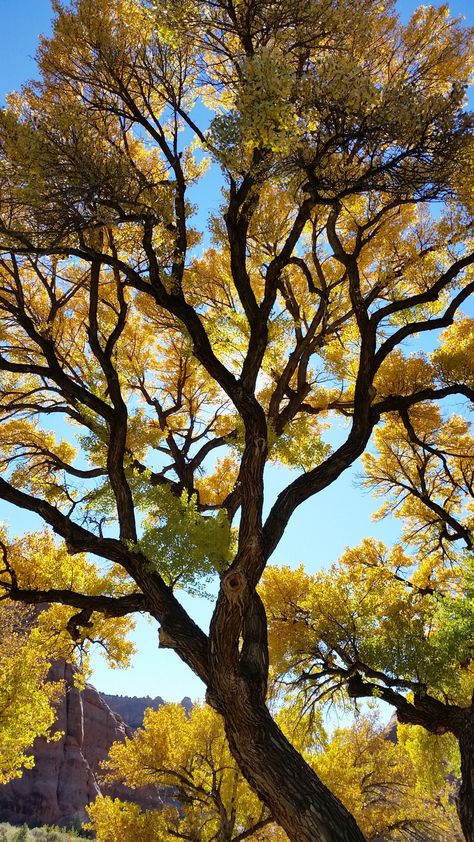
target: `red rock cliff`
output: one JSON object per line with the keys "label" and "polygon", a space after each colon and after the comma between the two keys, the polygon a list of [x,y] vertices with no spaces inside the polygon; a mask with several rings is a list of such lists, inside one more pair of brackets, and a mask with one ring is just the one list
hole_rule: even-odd
{"label": "red rock cliff", "polygon": [[43,739],[38,739],[33,746],[35,765],[33,769],[25,771],[21,777],[0,788],[0,821],[8,821],[17,824],[25,822],[31,826],[49,824],[64,826],[77,826],[86,819],[85,807],[102,791],[117,797],[128,798],[150,806],[159,806],[162,800],[155,789],[132,794],[123,787],[105,787],[100,784],[99,764],[107,755],[112,743],[131,735],[132,731],[118,714],[114,713],[92,686],[87,684],[81,692],[74,686],[71,667],[60,661],[52,667],[51,680],[65,680],[66,692],[58,707],[58,714],[55,729],[64,733],[57,742],[47,742]]}

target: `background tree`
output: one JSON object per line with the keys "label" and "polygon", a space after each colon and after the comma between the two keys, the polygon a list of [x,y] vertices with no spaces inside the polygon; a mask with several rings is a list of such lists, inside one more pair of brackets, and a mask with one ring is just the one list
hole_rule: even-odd
{"label": "background tree", "polygon": [[[76,0],[69,7],[55,3],[54,35],[39,48],[41,81],[12,96],[0,119],[0,326],[2,499],[39,515],[66,543],[70,555],[87,552],[112,565],[113,580],[101,585],[22,587],[8,574],[2,585],[13,600],[58,602],[80,609],[75,626],[143,610],[159,621],[161,645],[171,647],[205,681],[209,704],[223,716],[230,749],[245,777],[292,840],[350,842],[363,839],[353,819],[286,740],[265,705],[268,664],[266,617],[255,587],[295,508],[337,479],[366,448],[373,429],[386,413],[459,394],[472,399],[472,386],[461,367],[447,380],[443,367],[413,362],[407,342],[450,325],[473,289],[468,149],[472,120],[462,106],[471,60],[471,33],[449,17],[447,9],[420,8],[403,27],[389,2],[239,1]],[[189,192],[204,175],[207,155],[220,169],[226,185],[202,248]],[[198,628],[176,599],[176,587],[198,588],[217,571],[222,578],[209,633]],[[298,471],[263,516],[265,466],[283,463]],[[333,451],[321,438],[321,418],[348,418],[347,438]],[[398,385],[381,389],[395,370]]]}
{"label": "background tree", "polygon": [[336,729],[330,742],[316,759],[316,770],[331,790],[335,792],[356,818],[368,841],[385,840],[392,842],[403,840],[424,842],[428,839],[438,842],[459,842],[463,839],[452,798],[454,785],[446,780],[447,766],[438,769],[438,774],[428,781],[419,774],[420,770],[402,740],[394,741],[394,735],[372,715],[358,717],[352,726]]}
{"label": "background tree", "polygon": [[53,704],[61,692],[61,686],[56,683],[45,681],[50,664],[38,642],[29,636],[25,629],[32,623],[29,609],[0,603],[0,621],[2,632],[0,647],[0,669],[2,677],[2,685],[0,693],[0,785],[21,774],[22,769],[31,767],[35,758],[28,752],[36,736],[47,736],[55,718]]}
{"label": "background tree", "polygon": [[[232,842],[249,838],[262,841],[286,839],[243,779],[229,751],[221,720],[210,708],[194,707],[189,718],[181,706],[168,704],[155,711],[147,710],[143,728],[124,743],[115,743],[104,766],[107,781],[124,783],[133,789],[145,785],[157,786],[164,798],[163,810],[143,810],[131,803],[100,796],[89,808],[91,826],[100,842],[115,842],[119,840],[152,839]],[[453,784],[447,783],[446,746],[441,747],[439,768],[430,764],[430,775],[423,774],[416,760],[420,751],[405,738],[395,742],[392,732],[377,721],[375,716],[360,716],[351,727],[337,729],[329,741],[325,735],[318,715],[305,714],[297,698],[290,698],[279,710],[276,721],[325,782],[355,816],[368,841],[384,838],[388,842],[412,841],[453,842],[463,839],[452,799]]]}
{"label": "background tree", "polygon": [[[266,809],[246,783],[231,756],[220,717],[209,707],[194,706],[189,716],[181,705],[167,703],[157,711],[145,711],[144,726],[123,744],[113,744],[108,760],[104,764],[107,780],[119,781],[132,788],[154,784],[163,794],[164,801],[162,810],[144,811],[131,804],[107,797],[98,797],[89,810],[93,828],[100,842],[119,842],[141,838],[145,827],[145,837],[163,840],[184,839],[200,842],[215,840],[222,842],[238,842],[248,838],[264,840],[263,830],[272,821]],[[275,826],[271,838],[277,839]],[[281,841],[287,837],[280,831]]]}

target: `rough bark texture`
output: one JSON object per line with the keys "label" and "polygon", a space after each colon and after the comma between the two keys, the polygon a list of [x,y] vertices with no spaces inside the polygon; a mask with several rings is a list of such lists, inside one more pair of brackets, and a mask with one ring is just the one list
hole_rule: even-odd
{"label": "rough bark texture", "polygon": [[247,684],[242,682],[235,689],[234,703],[223,712],[226,733],[233,754],[243,774],[270,810],[275,818],[293,842],[365,842],[364,837],[352,816],[318,778],[281,732],[263,703],[251,703]]}
{"label": "rough bark texture", "polygon": [[474,842],[474,715],[471,708],[470,715],[465,720],[459,732],[458,737],[461,760],[461,781],[457,798],[456,803],[459,818],[461,826],[466,842]]}

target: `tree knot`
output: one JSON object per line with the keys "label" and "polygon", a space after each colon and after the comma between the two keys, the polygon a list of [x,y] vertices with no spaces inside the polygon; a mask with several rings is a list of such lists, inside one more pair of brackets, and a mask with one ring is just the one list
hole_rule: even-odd
{"label": "tree knot", "polygon": [[222,588],[227,598],[230,603],[236,603],[241,602],[247,589],[247,579],[245,575],[242,571],[236,570],[230,572],[223,577],[222,582]]}

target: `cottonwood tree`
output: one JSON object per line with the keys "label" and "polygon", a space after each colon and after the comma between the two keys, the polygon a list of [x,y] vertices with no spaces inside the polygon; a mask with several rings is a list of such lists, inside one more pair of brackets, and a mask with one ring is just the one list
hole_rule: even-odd
{"label": "cottonwood tree", "polygon": [[[449,735],[460,753],[460,785],[456,799],[460,823],[466,840],[474,839],[474,702],[473,629],[474,566],[472,552],[472,502],[474,498],[474,441],[467,421],[455,414],[443,422],[436,407],[419,405],[390,416],[375,436],[377,451],[365,456],[366,484],[375,487],[384,500],[381,515],[393,509],[403,519],[405,547],[400,544],[388,549],[382,542],[367,539],[359,546],[347,550],[333,568],[310,577],[302,570],[267,570],[263,593],[268,608],[274,669],[289,683],[303,688],[308,706],[323,701],[370,697],[381,699],[395,709],[399,722],[418,727],[433,735]],[[460,363],[463,351],[461,337],[466,323],[462,321],[448,331],[445,349],[456,340],[455,366]],[[432,354],[433,363],[447,365],[445,351]],[[430,741],[425,741],[425,763],[430,765]]]}
{"label": "cottonwood tree", "polygon": [[331,740],[316,759],[315,768],[324,781],[341,799],[356,818],[369,842],[383,839],[387,842],[426,842],[427,838],[434,842],[461,842],[462,835],[452,798],[453,781],[446,781],[446,768],[442,768],[440,760],[446,760],[445,745],[440,746],[445,753],[437,758],[438,762],[428,767],[436,770],[429,781],[420,771],[418,760],[421,756],[417,745],[410,745],[408,740],[395,738],[391,725],[382,725],[373,714],[363,716],[359,715],[351,726],[336,729]]}
{"label": "cottonwood tree", "polygon": [[[1,461],[0,498],[39,515],[66,544],[74,564],[75,553],[90,553],[111,564],[123,591],[57,587],[40,591],[6,575],[2,586],[13,600],[59,602],[79,609],[73,626],[94,622],[98,613],[115,617],[140,610],[159,621],[161,645],[172,648],[206,683],[208,703],[222,715],[230,748],[244,776],[292,840],[348,842],[364,838],[352,818],[278,729],[265,704],[268,664],[266,617],[255,588],[295,509],[336,480],[366,448],[375,426],[391,411],[473,393],[462,369],[451,380],[427,363],[415,379],[402,376],[413,364],[409,342],[450,325],[472,291],[470,117],[463,107],[471,60],[471,35],[442,8],[422,7],[404,27],[390,3],[307,0],[186,0],[77,0],[70,5],[55,4],[54,30],[39,48],[40,80],[12,96],[0,119],[0,274]],[[208,635],[198,627],[177,600],[177,587],[197,590],[218,571],[221,582]],[[264,472],[267,463],[285,464],[296,471],[263,518]],[[342,416],[348,423],[346,440],[333,451],[321,438],[321,422]],[[191,202],[198,185],[215,195],[215,212],[206,226]],[[401,386],[389,387],[390,371],[399,373]],[[217,171],[225,183],[219,206]]]}
{"label": "cottonwood tree", "polygon": [[145,712],[143,727],[124,743],[115,743],[104,766],[107,780],[120,781],[133,789],[142,786],[153,786],[163,793],[164,801],[162,810],[142,810],[136,805],[100,795],[88,810],[92,820],[92,827],[100,842],[115,842],[147,838],[164,840],[186,839],[201,842],[216,840],[223,842],[241,842],[248,838],[257,840],[274,839],[283,841],[288,837],[273,824],[271,837],[264,834],[273,819],[243,778],[230,753],[220,716],[208,706],[195,705],[189,715],[180,704],[166,704],[156,711],[150,709]]}
{"label": "cottonwood tree", "polygon": [[[133,789],[144,785],[157,787],[164,799],[162,810],[145,810],[132,803],[100,795],[88,809],[92,828],[99,842],[110,842],[159,839],[165,842],[184,838],[195,842],[238,842],[247,838],[267,842],[287,839],[243,779],[229,751],[221,718],[209,707],[195,706],[188,717],[181,705],[168,704],[155,711],[145,711],[144,726],[125,742],[113,745],[104,767],[107,781],[124,783]],[[431,762],[429,780],[419,769],[417,743],[406,739],[394,740],[392,730],[380,724],[374,715],[360,717],[349,727],[337,730],[328,741],[319,715],[305,714],[298,698],[289,698],[277,713],[277,720],[284,733],[292,739],[321,778],[352,812],[369,842],[382,838],[388,842],[408,841],[460,842],[462,836],[452,798],[453,784],[446,781],[446,770]],[[440,758],[446,761],[446,749],[443,744]]]}
{"label": "cottonwood tree", "polygon": [[1,735],[0,756],[0,784],[4,784],[21,774],[21,769],[31,767],[35,758],[27,751],[37,736],[48,736],[55,717],[53,706],[61,691],[60,683],[44,682],[50,665],[38,640],[29,638],[24,629],[30,619],[31,610],[20,605],[13,607],[0,602],[0,619],[2,634],[0,645],[0,669],[2,677],[2,687],[0,693],[0,731]]}

